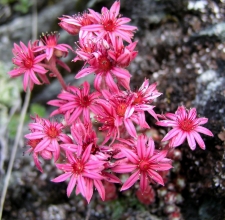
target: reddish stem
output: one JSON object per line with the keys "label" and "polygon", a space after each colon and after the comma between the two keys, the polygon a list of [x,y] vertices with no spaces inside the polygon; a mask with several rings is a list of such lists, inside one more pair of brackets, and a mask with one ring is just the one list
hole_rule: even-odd
{"label": "reddish stem", "polygon": [[67,90],[67,86],[61,74],[58,70],[56,66],[54,65],[55,66],[51,66],[51,70],[53,73],[54,74],[55,74],[59,81],[61,85],[64,90]]}
{"label": "reddish stem", "polygon": [[[56,64],[55,59],[51,58],[49,61],[49,63],[46,67],[48,69],[57,77],[61,85],[64,90],[67,90],[67,86],[60,72],[59,73],[57,66],[56,68]],[[45,66],[44,64],[43,67],[45,67]]]}

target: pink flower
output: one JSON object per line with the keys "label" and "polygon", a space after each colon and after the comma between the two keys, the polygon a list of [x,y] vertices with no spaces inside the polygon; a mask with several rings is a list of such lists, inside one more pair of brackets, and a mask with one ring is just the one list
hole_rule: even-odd
{"label": "pink flower", "polygon": [[93,24],[93,20],[91,15],[88,13],[84,12],[83,14],[74,15],[72,16],[64,15],[63,17],[59,18],[60,21],[59,26],[65,30],[70,34],[73,35],[77,35],[79,32],[80,38],[82,38],[87,35],[86,31],[79,30],[82,29],[80,28],[84,26]]}
{"label": "pink flower", "polygon": [[82,195],[87,199],[88,203],[89,203],[93,193],[93,185],[95,186],[99,193],[103,201],[105,198],[105,190],[103,185],[101,181],[104,177],[102,176],[101,172],[104,168],[104,161],[97,160],[94,156],[90,157],[90,153],[92,148],[92,144],[90,144],[86,149],[80,158],[77,156],[67,152],[67,155],[68,163],[64,164],[56,164],[56,167],[61,170],[65,172],[65,173],[52,180],[54,182],[61,182],[66,180],[66,179],[70,178],[70,181],[67,188],[67,196],[69,197],[75,186],[77,186],[76,189],[77,193],[81,192]]}
{"label": "pink flower", "polygon": [[90,86],[88,82],[84,82],[83,85],[83,89],[72,86],[69,86],[67,91],[61,91],[63,92],[58,95],[59,100],[53,100],[48,102],[48,104],[59,107],[60,108],[52,112],[51,116],[58,114],[64,114],[68,124],[72,124],[80,115],[82,115],[85,123],[88,123],[90,120],[90,112],[96,112],[96,109],[100,107],[96,104],[96,100],[98,99],[101,94],[98,92],[94,92],[90,94],[89,95],[90,90]]}
{"label": "pink flower", "polygon": [[40,45],[36,48],[35,49],[36,52],[40,51],[45,50],[46,55],[46,59],[49,61],[53,56],[60,57],[64,56],[63,57],[67,56],[68,52],[68,49],[72,50],[72,49],[69,45],[65,44],[58,44],[59,34],[55,32],[54,33],[43,35],[40,42]]}
{"label": "pink flower", "polygon": [[159,93],[157,89],[156,88],[157,84],[155,83],[149,85],[149,81],[150,80],[146,79],[145,80],[141,86],[138,90],[139,91],[134,92],[135,98],[133,102],[133,105],[136,112],[138,112],[139,122],[140,120],[140,125],[144,127],[145,120],[145,116],[144,111],[146,111],[157,120],[158,120],[157,116],[154,110],[153,109],[155,106],[150,105],[154,100],[155,99],[161,95],[163,93]]}
{"label": "pink flower", "polygon": [[[33,159],[36,166],[40,172],[43,172],[43,170],[41,166],[40,162],[38,158],[39,155],[43,158],[47,160],[51,159],[52,157],[52,153],[51,149],[46,148],[41,151],[37,152],[34,151],[37,146],[42,140],[42,138],[37,138],[39,139],[28,139],[26,143],[26,145],[30,147],[25,153],[32,153]],[[33,117],[34,122],[37,123],[41,121],[41,117],[40,119],[37,115],[34,119]],[[32,131],[30,132],[34,132],[37,130],[34,128],[30,130]]]}
{"label": "pink flower", "polygon": [[[104,143],[105,143],[111,138],[113,138],[112,142],[113,141],[114,141],[116,137],[118,138],[120,137],[120,133],[127,134],[127,133],[133,137],[136,137],[136,130],[133,121],[137,121],[136,116],[132,113],[134,113],[134,108],[132,104],[134,98],[133,94],[128,94],[120,92],[121,93],[113,94],[106,90],[103,90],[102,93],[105,99],[105,100],[101,101],[100,99],[98,102],[102,108],[98,108],[100,109],[96,112],[96,120],[103,123],[103,126],[99,129],[103,131],[108,129],[108,133],[105,138]],[[120,132],[121,128],[124,129]]]}
{"label": "pink flower", "polygon": [[99,127],[99,130],[107,133],[103,142],[104,145],[111,137],[112,139],[112,143],[120,133],[119,128],[119,126],[115,124],[116,118],[117,118],[116,113],[114,109],[111,105],[103,104],[100,109],[96,112],[96,116],[95,117],[96,121],[102,123],[101,127]]}
{"label": "pink flower", "polygon": [[[77,156],[80,156],[86,149],[91,143],[92,145],[91,154],[95,155],[96,153],[100,151],[100,149],[98,145],[97,146],[97,141],[98,139],[96,134],[92,127],[92,123],[90,122],[84,125],[80,120],[77,120],[77,121],[73,123],[70,130],[75,144],[69,144],[67,143],[59,145],[66,151],[72,152],[76,153]],[[108,159],[108,157],[107,157],[104,159]]]}
{"label": "pink flower", "polygon": [[20,41],[20,46],[14,43],[14,47],[12,51],[15,57],[14,57],[12,61],[18,67],[13,70],[10,71],[9,74],[12,77],[16,77],[21,75],[24,74],[23,85],[24,91],[26,91],[28,85],[31,91],[32,90],[35,83],[39,85],[42,84],[39,80],[38,78],[40,78],[41,79],[43,83],[49,83],[49,82],[46,76],[47,70],[40,65],[41,61],[47,56],[44,54],[38,55],[36,56],[33,49],[33,45],[37,43],[35,42],[32,46],[31,42],[28,43],[28,47],[21,42]]}
{"label": "pink flower", "polygon": [[72,60],[75,62],[79,60],[81,61],[85,61],[85,62],[90,60],[90,59],[94,58],[94,54],[93,53],[97,51],[97,43],[95,38],[81,38],[77,44],[76,54],[78,55]]}
{"label": "pink flower", "polygon": [[166,158],[167,152],[166,150],[159,151],[155,150],[154,142],[151,138],[147,139],[144,135],[140,135],[137,140],[136,149],[132,150],[127,148],[121,148],[121,153],[124,155],[125,159],[121,160],[121,163],[118,161],[116,166],[112,168],[113,171],[119,173],[125,173],[134,172],[126,181],[122,186],[121,191],[126,190],[131,187],[134,183],[140,179],[140,188],[142,192],[145,192],[149,183],[153,181],[162,185],[165,185],[162,178],[157,171],[169,170],[172,166],[170,160]]}
{"label": "pink flower", "polygon": [[24,137],[30,140],[34,140],[41,139],[41,140],[36,146],[34,149],[34,153],[43,152],[43,150],[53,151],[54,160],[57,161],[59,157],[60,153],[60,147],[59,142],[61,141],[67,143],[71,143],[71,139],[65,134],[63,133],[63,129],[64,127],[62,123],[54,122],[52,122],[46,119],[37,117],[36,115],[35,121],[34,123],[30,123],[29,126],[31,132]]}
{"label": "pink flower", "polygon": [[109,37],[111,41],[111,42],[115,42],[115,38],[118,36],[130,43],[131,43],[131,39],[133,36],[133,32],[138,29],[136,28],[138,27],[128,25],[124,25],[129,22],[130,22],[130,18],[125,18],[120,17],[119,13],[120,7],[120,1],[115,1],[114,3],[109,10],[105,7],[103,7],[100,14],[91,9],[89,9],[90,14],[91,14],[96,21],[96,24],[89,25],[85,26],[82,27],[81,30],[86,31],[88,31],[96,33],[99,38]]}
{"label": "pink flower", "polygon": [[185,140],[187,138],[188,143],[192,151],[196,148],[196,142],[198,143],[200,147],[204,150],[205,148],[205,144],[198,132],[206,135],[213,136],[212,132],[206,128],[201,126],[203,124],[207,123],[208,119],[206,118],[197,118],[197,113],[195,108],[194,108],[190,110],[186,110],[184,106],[180,106],[175,113],[176,114],[170,113],[166,113],[164,116],[165,120],[160,121],[156,123],[157,125],[162,126],[169,127],[173,127],[173,129],[169,131],[166,135],[162,140],[163,141],[168,141],[169,139],[169,146],[174,147],[176,147],[182,144]]}
{"label": "pink flower", "polygon": [[39,152],[34,152],[34,150],[39,143],[40,143],[42,139],[32,139],[27,141],[27,146],[31,146],[30,147],[25,153],[33,153],[33,159],[36,166],[40,172],[43,172],[43,170],[41,166],[40,162],[38,158],[38,154],[39,155],[43,156],[41,157],[47,160],[52,158],[52,152],[48,150],[43,150]]}
{"label": "pink flower", "polygon": [[[130,89],[129,85],[131,76],[129,72],[125,69],[120,67],[108,54],[109,50],[109,46],[108,44],[105,40],[101,40],[96,43],[96,47],[94,52],[91,47],[86,53],[86,51],[81,49],[85,47],[78,49],[78,57],[82,58],[86,61],[87,67],[84,68],[80,71],[79,71],[75,77],[77,79],[86,76],[90,74],[96,73],[96,76],[94,82],[94,86],[96,90],[100,91],[100,90],[108,88],[109,89],[113,92],[118,92],[119,90],[117,85],[118,84],[129,90]],[[114,77],[117,81],[117,84],[114,80]],[[75,60],[79,60],[79,58],[75,58]]]}
{"label": "pink flower", "polygon": [[116,38],[114,44],[110,49],[108,52],[109,56],[115,61],[116,61],[119,66],[123,67],[127,67],[134,59],[137,55],[138,51],[134,51],[135,47],[136,47],[137,41],[135,42],[133,42],[126,46],[123,45],[123,42],[121,38],[117,37]]}

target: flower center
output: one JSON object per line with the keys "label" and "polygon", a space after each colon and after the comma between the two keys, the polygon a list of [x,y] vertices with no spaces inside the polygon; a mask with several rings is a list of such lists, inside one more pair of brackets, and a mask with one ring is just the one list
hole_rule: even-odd
{"label": "flower center", "polygon": [[72,164],[73,171],[74,173],[79,175],[80,174],[83,172],[84,168],[84,164],[79,160],[77,162]]}
{"label": "flower center", "polygon": [[139,95],[134,99],[133,104],[141,104],[142,102],[142,97]]}
{"label": "flower center", "polygon": [[150,165],[148,161],[143,161],[145,160],[141,161],[139,164],[139,167],[141,171],[147,171],[149,169]]}
{"label": "flower center", "polygon": [[111,20],[106,21],[103,25],[103,26],[106,31],[113,32],[114,31],[116,27],[115,23]]}
{"label": "flower center", "polygon": [[57,40],[55,35],[49,35],[48,37],[47,35],[46,45],[49,47],[55,47],[57,44]]}
{"label": "flower center", "polygon": [[40,143],[42,139],[35,139],[33,140],[29,140],[27,144],[33,148],[34,150],[36,146]]}
{"label": "flower center", "polygon": [[59,136],[59,131],[56,127],[51,125],[48,129],[46,133],[50,138],[55,138]]}
{"label": "flower center", "polygon": [[83,96],[82,100],[81,98],[80,100],[80,104],[82,107],[86,107],[89,106],[90,102],[89,97],[87,96]]}
{"label": "flower center", "polygon": [[193,130],[194,126],[193,123],[194,122],[188,119],[183,119],[185,120],[180,120],[179,123],[180,130],[181,128],[183,131],[187,131],[188,132],[192,130]]}
{"label": "flower center", "polygon": [[83,15],[78,18],[79,23],[83,26],[86,26],[92,24],[92,22],[88,16],[87,12],[86,14],[85,12]]}
{"label": "flower center", "polygon": [[32,68],[33,66],[33,59],[29,58],[25,58],[27,59],[23,61],[24,66],[28,69]]}
{"label": "flower center", "polygon": [[127,108],[127,104],[125,103],[121,103],[117,106],[116,111],[117,115],[121,116],[122,118],[124,116]]}
{"label": "flower center", "polygon": [[99,69],[105,71],[109,71],[111,68],[111,63],[109,59],[105,57],[99,57],[98,61]]}

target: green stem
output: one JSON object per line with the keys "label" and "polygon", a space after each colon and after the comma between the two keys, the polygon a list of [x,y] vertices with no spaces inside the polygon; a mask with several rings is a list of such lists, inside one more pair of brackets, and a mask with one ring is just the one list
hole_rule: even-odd
{"label": "green stem", "polygon": [[3,206],[4,206],[5,199],[8,187],[11,174],[15,158],[19,142],[22,134],[24,122],[25,117],[28,107],[31,95],[31,93],[30,89],[28,89],[26,95],[24,103],[22,109],[21,113],[20,118],[18,129],[16,135],[15,140],[11,154],[11,155],[7,171],[5,178],[5,182],[4,183],[0,201],[0,219],[2,219]]}

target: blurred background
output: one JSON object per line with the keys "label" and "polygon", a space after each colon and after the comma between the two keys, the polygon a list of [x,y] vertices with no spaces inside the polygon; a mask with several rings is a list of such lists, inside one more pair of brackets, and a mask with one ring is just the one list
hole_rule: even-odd
{"label": "blurred background", "polygon": [[[197,149],[193,153],[185,143],[171,153],[174,168],[170,172],[164,173],[165,186],[154,185],[148,194],[142,195],[137,191],[138,185],[123,193],[119,192],[120,186],[106,186],[108,197],[106,202],[95,196],[89,206],[82,197],[73,194],[67,199],[66,192],[67,182],[56,184],[49,181],[60,173],[55,170],[53,162],[44,162],[44,173],[40,173],[35,167],[32,157],[23,153],[27,150],[25,140],[21,139],[11,175],[10,182],[5,201],[2,219],[6,220],[17,219],[34,219],[47,220],[66,219],[70,220],[91,219],[152,220],[163,219],[176,220],[180,219],[195,220],[225,220],[225,88],[225,0],[121,0],[121,15],[132,19],[131,23],[139,28],[133,39],[139,41],[136,49],[140,52],[128,69],[132,75],[131,82],[131,89],[139,88],[145,78],[158,83],[158,90],[163,93],[154,104],[156,113],[174,112],[181,103],[188,108],[196,107],[200,116],[208,117],[209,121],[206,127],[213,132],[214,138],[203,137],[206,144],[206,150]],[[24,0],[0,0],[0,193],[2,190],[5,176],[8,165],[25,95],[22,89],[22,79],[10,79],[7,72],[13,68],[11,51],[13,44],[21,41],[26,44],[32,38],[33,14],[37,10],[37,38],[43,32],[59,31],[60,35],[60,42],[66,43],[75,48],[76,37],[70,35],[58,26],[58,18],[64,15],[73,15],[91,8],[99,12],[103,6],[110,8],[114,1],[110,0],[40,0],[36,1]],[[48,117],[53,108],[45,104],[51,99],[55,99],[61,88],[57,81],[52,80],[51,86],[36,86],[32,93],[31,102],[25,120],[26,124],[23,129],[23,134],[28,133],[29,116],[36,113],[43,117]],[[82,66],[81,62],[74,63],[70,61],[76,56],[71,53],[63,60],[71,67],[72,73],[62,72],[67,83],[79,85],[81,81],[74,80],[74,76]],[[155,121],[147,116],[148,123],[152,128],[151,132],[156,141],[161,139],[167,131],[154,125]]]}

